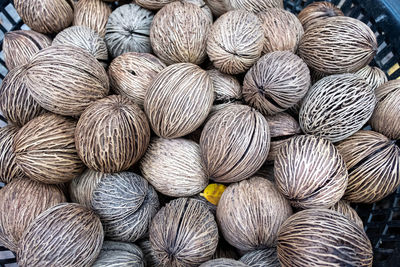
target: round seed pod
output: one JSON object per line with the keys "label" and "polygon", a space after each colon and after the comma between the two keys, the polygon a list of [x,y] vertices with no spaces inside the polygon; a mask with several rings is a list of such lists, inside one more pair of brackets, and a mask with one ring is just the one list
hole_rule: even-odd
{"label": "round seed pod", "polygon": [[18,30],[5,33],[3,41],[3,47],[4,61],[9,71],[10,70],[28,63],[32,56],[44,48],[49,47],[52,43],[51,39],[45,35],[36,32],[31,30]]}
{"label": "round seed pod", "polygon": [[333,206],[329,209],[338,212],[342,214],[349,219],[355,223],[362,229],[365,228],[361,219],[358,215],[357,213],[350,205],[346,200],[341,200],[338,202]]}
{"label": "round seed pod", "polygon": [[211,180],[221,183],[230,183],[243,180],[248,178],[256,172],[262,166],[266,159],[269,151],[270,137],[268,123],[262,115],[250,107],[243,105],[233,105],[223,109],[210,118],[203,129],[200,140],[200,145],[202,156],[206,171]]}
{"label": "round seed pod", "polygon": [[19,266],[48,266],[50,262],[52,266],[91,266],[100,252],[103,242],[104,235],[102,226],[98,217],[90,210],[78,204],[67,203],[63,203],[52,207],[39,215],[29,226],[22,235],[17,256]]}
{"label": "round seed pod", "polygon": [[344,16],[343,12],[337,7],[333,4],[329,2],[314,2],[305,7],[299,14],[298,17],[304,29],[305,30],[306,30],[311,26],[319,21],[321,21],[331,17],[340,16]]}
{"label": "round seed pod", "polygon": [[298,212],[285,221],[281,227],[278,235],[277,248],[278,257],[282,266],[364,266],[372,266],[373,253],[371,244],[363,229],[340,213],[326,209],[311,209]]}
{"label": "round seed pod", "polygon": [[274,248],[269,248],[267,249],[260,250],[256,250],[246,253],[242,258],[241,256],[240,261],[246,264],[251,267],[266,267],[264,266],[273,267],[280,267],[279,261],[277,255],[276,249]]}
{"label": "round seed pod", "polygon": [[265,115],[272,115],[285,110],[293,106],[301,100],[306,94],[311,84],[310,72],[306,64],[296,55],[288,51],[278,51],[264,55],[248,72],[245,77],[243,85],[243,96],[246,103],[255,108]]}
{"label": "round seed pod", "polygon": [[223,73],[217,69],[213,69],[207,71],[213,84],[215,97],[214,104],[220,104],[230,102],[234,102],[240,100],[242,97],[242,89],[240,84],[238,80],[233,76]]}
{"label": "round seed pod", "polygon": [[236,260],[239,259],[238,253],[237,253],[236,249],[232,246],[225,240],[220,236],[219,238],[219,242],[216,250],[212,258],[214,259],[225,258],[232,259]]}
{"label": "round seed pod", "polygon": [[15,178],[22,177],[23,175],[22,171],[16,163],[15,154],[13,147],[13,141],[19,130],[15,126],[8,125],[0,128],[0,182],[5,183],[9,183]]}
{"label": "round seed pod", "polygon": [[356,72],[355,74],[363,78],[367,81],[367,83],[371,85],[372,89],[375,91],[378,87],[382,85],[388,81],[388,79],[384,71],[377,67],[373,67],[368,65]]}
{"label": "round seed pod", "polygon": [[74,140],[74,134],[76,123],[74,120],[50,113],[46,113],[32,120],[19,130],[18,134],[14,138],[15,159],[19,167],[23,171],[26,176],[37,181],[50,184],[58,184],[67,182],[78,176],[83,171],[84,166],[77,153]]}
{"label": "round seed pod", "polygon": [[354,74],[341,74],[339,75],[333,75],[322,79],[312,86],[303,100],[299,115],[299,123],[302,129],[306,134],[310,134],[322,137],[333,142],[338,142],[350,136],[362,128],[368,121],[374,110],[376,102],[376,98],[374,92],[369,84],[363,79]]}
{"label": "round seed pod", "polygon": [[330,141],[310,135],[304,136],[294,137],[282,146],[275,158],[274,167],[275,182],[279,190],[290,202],[293,207],[304,209],[313,208],[328,208],[332,206],[340,200],[345,192],[348,181],[348,175],[345,162],[339,152]]}
{"label": "round seed pod", "polygon": [[60,188],[56,186],[40,183],[27,178],[15,178],[0,191],[0,243],[12,251],[17,252],[19,241],[24,231],[35,218],[42,212],[55,205],[66,201],[64,194]]}
{"label": "round seed pod", "polygon": [[78,26],[84,26],[92,29],[97,32],[100,37],[104,37],[106,32],[106,25],[109,17],[111,13],[111,8],[104,2],[100,0],[79,0],[75,5],[75,9],[74,16],[73,25]]}
{"label": "round seed pod", "polygon": [[147,239],[141,241],[139,241],[138,244],[140,248],[143,252],[145,261],[147,265],[145,266],[158,267],[162,267],[160,261],[155,254],[154,251],[151,246],[151,242]]}
{"label": "round seed pod", "polygon": [[225,0],[226,3],[228,7],[228,10],[239,9],[249,11],[254,13],[258,13],[266,10],[269,8],[284,8],[283,1],[284,0]]}
{"label": "round seed pod", "polygon": [[212,12],[210,8],[206,3],[205,0],[184,0],[184,2],[186,2],[194,4],[201,8],[201,9],[207,16],[210,20],[212,24],[213,21],[213,16]]}
{"label": "round seed pod", "polygon": [[376,131],[383,134],[389,138],[394,139],[400,139],[400,104],[400,80],[394,80],[386,83],[379,87],[375,91],[376,97],[378,101],[375,109],[370,121],[371,127]]}
{"label": "round seed pod", "polygon": [[281,224],[293,213],[289,203],[279,192],[273,183],[261,177],[253,177],[247,180],[232,184],[224,191],[217,207],[217,218],[218,224],[223,235],[227,242],[238,249],[244,251],[248,251],[270,247],[275,245],[278,230]]}
{"label": "round seed pod", "polygon": [[106,177],[106,174],[88,169],[86,169],[83,173],[74,179],[69,183],[69,194],[73,202],[78,203],[92,210],[92,203],[91,205],[93,193],[97,187],[102,178]]}
{"label": "round seed pod", "polygon": [[146,92],[144,103],[144,109],[154,132],[161,137],[170,139],[184,136],[196,130],[204,121],[207,117],[212,105],[214,98],[213,86],[210,78],[206,71],[197,66],[190,63],[181,63],[169,66],[160,72]]}
{"label": "round seed pod", "polygon": [[342,155],[346,163],[349,174],[349,182],[344,197],[347,201],[358,203],[372,203],[382,199],[395,191],[400,184],[400,148],[395,143],[383,135],[373,131],[360,131],[338,144],[337,148]]}
{"label": "round seed pod", "polygon": [[208,5],[215,17],[219,17],[220,16],[228,11],[228,7],[224,2],[224,0],[205,0],[207,5]]}
{"label": "round seed pod", "polygon": [[150,128],[146,117],[143,111],[138,106],[128,99],[122,96],[116,95],[112,95],[98,101],[87,108],[80,118],[77,125],[75,133],[76,147],[79,155],[85,165],[94,170],[108,173],[119,172],[128,169],[142,157],[146,150],[150,140]]}
{"label": "round seed pod", "polygon": [[207,53],[214,66],[225,73],[232,74],[238,74],[247,71],[259,58],[263,49],[264,37],[262,26],[257,16],[249,12],[238,10],[233,10],[222,15],[212,26],[208,36],[207,47]]}
{"label": "round seed pod", "polygon": [[150,54],[130,52],[131,53],[126,53],[114,59],[109,66],[108,73],[110,80],[111,87],[116,93],[127,97],[138,105],[143,108],[145,94],[148,88],[161,70],[165,68],[165,65],[156,57]]}
{"label": "round seed pod", "polygon": [[376,54],[378,45],[375,35],[369,27],[361,21],[354,18],[342,16],[336,16],[327,18],[321,21],[317,21],[314,25],[306,30],[300,42],[298,50],[298,54],[306,62],[309,67],[325,74],[330,74],[351,73],[357,71],[370,63]]}
{"label": "round seed pod", "polygon": [[175,1],[176,0],[135,0],[136,4],[141,6],[147,9],[152,10],[156,10],[160,9],[166,5]]}
{"label": "round seed pod", "polygon": [[220,258],[218,259],[214,259],[206,262],[200,265],[200,267],[249,267],[249,266],[239,261],[237,261],[233,259],[224,258]]}
{"label": "round seed pod", "polygon": [[134,244],[128,243],[109,241],[104,241],[102,248],[98,257],[92,266],[95,267],[105,267],[103,266],[112,267],[131,267],[129,266],[138,267],[145,267],[144,255],[140,248]]}
{"label": "round seed pod", "polygon": [[151,51],[150,39],[149,34],[154,15],[152,12],[135,4],[129,4],[118,7],[116,10],[115,9],[109,17],[106,28],[105,40],[109,51],[113,58],[117,57],[125,53],[130,52],[150,53]]}

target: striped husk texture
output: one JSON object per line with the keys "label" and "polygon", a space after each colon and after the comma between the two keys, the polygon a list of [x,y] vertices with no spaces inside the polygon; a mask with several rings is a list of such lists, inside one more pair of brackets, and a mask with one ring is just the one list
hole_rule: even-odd
{"label": "striped husk texture", "polygon": [[237,261],[233,259],[224,258],[220,258],[218,259],[214,259],[206,262],[200,265],[200,267],[249,267],[249,266],[239,261]]}
{"label": "striped husk texture", "polygon": [[104,1],[100,0],[80,0],[75,4],[75,8],[73,24],[75,26],[85,26],[92,29],[98,33],[100,37],[104,37],[106,32],[106,26],[109,16],[111,13],[111,8]]}
{"label": "striped husk texture", "polygon": [[236,101],[242,99],[242,89],[240,84],[236,77],[223,73],[217,69],[207,70],[213,84],[214,89],[215,101],[218,104]]}
{"label": "striped husk texture", "polygon": [[290,217],[281,227],[278,236],[277,249],[278,257],[282,267],[301,266],[325,266],[329,267],[340,266],[372,266],[373,253],[371,244],[363,229],[340,213],[326,209],[311,209],[298,212]]}
{"label": "striped husk texture", "polygon": [[240,259],[240,261],[246,264],[250,267],[280,267],[280,264],[278,259],[277,254],[276,248],[266,248],[268,249],[256,250],[247,253],[243,256]]}
{"label": "striped husk texture", "polygon": [[354,222],[362,229],[364,228],[363,222],[355,210],[351,207],[349,202],[345,200],[341,200],[335,204],[335,205],[329,208],[332,210],[338,212],[342,214],[349,219]]}
{"label": "striped husk texture", "polygon": [[14,139],[18,132],[18,128],[11,125],[7,125],[7,126],[0,128],[0,182],[7,183],[11,182],[14,178],[23,177],[23,172],[17,164],[14,150],[13,145]]}
{"label": "striped husk texture", "polygon": [[384,71],[383,72],[380,68],[367,65],[363,68],[356,72],[355,74],[365,79],[367,83],[371,85],[372,89],[375,91],[378,87],[382,85],[388,81],[388,79]]}
{"label": "striped husk texture", "polygon": [[[213,259],[225,258],[232,259],[236,260],[239,259],[238,252],[237,254],[236,248],[235,248],[232,246],[224,239],[220,236],[218,245],[216,250],[212,258]],[[216,211],[217,210],[215,210],[213,214],[215,215]],[[211,204],[211,203],[207,201],[207,202]],[[216,206],[214,206],[215,208],[216,209]]]}
{"label": "striped husk texture", "polygon": [[151,242],[147,239],[145,239],[138,242],[138,245],[142,251],[143,252],[145,261],[148,267],[162,267],[160,261],[155,254],[153,249],[151,246]]}
{"label": "striped husk texture", "polygon": [[269,8],[279,8],[283,9],[284,5],[283,4],[283,0],[225,0],[225,4],[227,5],[228,9],[228,10],[239,9],[249,11],[255,13],[261,12],[266,10]]}
{"label": "striped husk texture", "polygon": [[215,17],[219,17],[220,16],[228,11],[228,8],[226,4],[225,5],[225,0],[205,0],[207,5],[208,5]]}
{"label": "striped husk texture", "polygon": [[88,169],[86,169],[83,173],[74,179],[69,183],[69,193],[70,197],[73,202],[78,203],[92,210],[92,203],[91,205],[93,193],[102,179],[107,176],[106,174]]}
{"label": "striped husk texture", "polygon": [[157,10],[160,9],[166,5],[175,1],[176,0],[135,0],[135,3],[147,9],[153,10]]}
{"label": "striped husk texture", "polygon": [[131,243],[127,243],[110,241],[104,241],[102,248],[99,255],[92,266],[93,267],[145,267],[146,266],[143,253],[140,248],[136,245]]}
{"label": "striped husk texture", "polygon": [[329,2],[323,1],[319,2],[316,2],[312,3],[307,6],[298,14],[298,18],[303,26],[304,30],[306,30],[311,26],[317,22],[331,17],[338,16],[344,16],[343,12],[337,7],[333,4]]}

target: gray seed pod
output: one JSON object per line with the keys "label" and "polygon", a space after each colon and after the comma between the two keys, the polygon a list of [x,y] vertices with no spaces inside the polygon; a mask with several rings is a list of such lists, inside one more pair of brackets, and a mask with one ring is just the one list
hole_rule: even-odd
{"label": "gray seed pod", "polygon": [[338,16],[344,16],[343,12],[337,7],[332,3],[324,1],[320,1],[322,2],[315,2],[308,5],[299,13],[298,18],[303,26],[304,30],[306,30],[311,26],[317,22],[331,17]]}
{"label": "gray seed pod", "polygon": [[13,146],[14,139],[18,132],[18,128],[11,125],[7,125],[7,126],[0,128],[0,182],[7,183],[11,182],[15,178],[22,177],[23,173],[19,166],[17,165],[16,158]]}
{"label": "gray seed pod", "polygon": [[75,9],[74,16],[73,25],[78,26],[84,26],[92,29],[97,32],[99,36],[104,37],[106,32],[106,25],[109,17],[111,13],[111,7],[101,0],[79,0],[75,5]]}
{"label": "gray seed pod", "polygon": [[247,253],[243,256],[240,259],[240,261],[246,264],[251,267],[280,267],[279,260],[278,260],[276,248],[267,248],[269,249],[258,250],[252,251]]}
{"label": "gray seed pod", "polygon": [[330,207],[330,211],[331,210],[338,212],[342,214],[352,221],[356,223],[359,227],[363,229],[364,227],[363,222],[356,212],[350,205],[348,201],[344,200],[341,200],[334,205],[335,206]]}
{"label": "gray seed pod", "polygon": [[[212,258],[214,259],[225,258],[232,259],[236,260],[239,259],[238,252],[237,254],[236,248],[235,248],[228,243],[224,238],[220,236],[218,245],[216,250]],[[215,207],[215,210],[216,208],[216,206],[206,200],[209,203]],[[215,215],[216,214],[216,210],[212,213]]]}
{"label": "gray seed pod", "polygon": [[91,205],[93,192],[96,189],[102,178],[106,177],[106,174],[87,169],[80,175],[74,179],[69,183],[69,193],[72,201],[80,204],[87,207],[87,208],[92,209],[92,203]]}
{"label": "gray seed pod", "polygon": [[151,246],[151,242],[147,239],[140,241],[137,243],[143,252],[145,261],[148,267],[162,267],[160,261],[155,254],[155,253],[152,247]]}
{"label": "gray seed pod", "polygon": [[218,17],[227,12],[228,10],[228,9],[227,5],[226,5],[224,0],[205,0],[207,4],[211,10],[214,15],[214,16]]}
{"label": "gray seed pod", "polygon": [[223,73],[217,69],[207,70],[213,84],[215,96],[215,100],[216,104],[219,104],[229,102],[234,102],[240,100],[242,97],[242,89],[240,84],[238,80],[233,76]]}
{"label": "gray seed pod", "polygon": [[109,241],[104,241],[102,248],[98,257],[92,266],[93,267],[145,267],[144,257],[143,253],[139,247],[134,244],[128,243]]}
{"label": "gray seed pod", "polygon": [[363,78],[367,81],[367,83],[371,85],[372,89],[375,91],[378,87],[382,85],[388,81],[388,79],[384,71],[377,67],[373,67],[368,65],[356,72],[355,74]]}
{"label": "gray seed pod", "polygon": [[256,13],[264,11],[269,8],[282,8],[283,10],[283,0],[225,0],[226,5],[228,6],[228,10],[239,9],[240,9]]}
{"label": "gray seed pod", "polygon": [[233,259],[224,258],[220,258],[218,259],[214,259],[206,262],[200,265],[200,267],[249,267],[249,266],[239,261],[237,261]]}

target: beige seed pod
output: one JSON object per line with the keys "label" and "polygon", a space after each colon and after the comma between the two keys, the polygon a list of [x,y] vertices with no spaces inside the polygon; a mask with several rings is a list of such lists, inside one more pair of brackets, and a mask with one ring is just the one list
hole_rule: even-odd
{"label": "beige seed pod", "polygon": [[92,29],[97,32],[100,37],[104,37],[105,35],[108,18],[111,13],[111,8],[104,2],[100,0],[80,0],[75,4],[75,8],[73,24],[75,26],[84,26]]}
{"label": "beige seed pod", "polygon": [[144,257],[143,253],[140,248],[136,245],[131,243],[118,242],[112,241],[104,241],[102,248],[98,257],[92,266],[93,267],[126,267],[130,266],[139,267],[145,267]]}
{"label": "beige seed pod", "polygon": [[380,86],[387,82],[389,80],[388,79],[384,71],[377,67],[373,67],[368,65],[356,72],[355,74],[363,78],[367,81],[368,84],[370,84],[374,91]]}
{"label": "beige seed pod", "polygon": [[[166,5],[175,1],[177,0],[137,0],[136,3],[137,4],[145,8],[152,10],[156,10],[160,9]],[[201,8],[206,14],[210,19],[213,22],[213,18],[212,13],[210,7],[206,4],[204,0],[181,0],[181,2],[185,2],[194,4]]]}
{"label": "beige seed pod", "polygon": [[206,0],[183,0],[186,2],[194,4],[201,8],[201,9],[207,16],[210,20],[212,24],[213,21],[213,16],[212,12],[210,8],[205,1]]}
{"label": "beige seed pod", "polygon": [[214,16],[218,17],[227,12],[228,11],[228,7],[225,2],[225,0],[205,0],[207,4],[211,10],[214,15]]}
{"label": "beige seed pod", "polygon": [[10,125],[0,128],[0,182],[5,183],[10,183],[14,178],[23,177],[23,172],[19,167],[16,162],[15,153],[13,147],[13,141],[18,132],[18,128]]}
{"label": "beige seed pod", "polygon": [[339,16],[344,16],[343,12],[337,7],[333,4],[329,2],[314,2],[305,7],[299,14],[298,17],[305,31],[306,30],[319,21],[332,17]]}
{"label": "beige seed pod", "polygon": [[94,191],[97,187],[102,178],[106,176],[106,174],[87,169],[80,175],[74,179],[69,183],[69,194],[73,202],[78,203],[92,210],[91,200],[92,202],[92,196]]}
{"label": "beige seed pod", "polygon": [[200,265],[200,267],[247,267],[249,266],[239,261],[237,261],[233,259],[224,258],[220,258],[218,259],[214,259],[206,262]]}
{"label": "beige seed pod", "polygon": [[207,46],[207,53],[214,66],[223,72],[230,74],[238,74],[246,71],[260,58],[263,47],[264,37],[261,23],[256,15],[242,10],[235,10],[226,13],[219,18],[212,26],[208,37]]}
{"label": "beige seed pod", "polygon": [[266,248],[268,249],[256,250],[247,253],[243,256],[240,259],[240,261],[246,264],[250,267],[266,267],[264,266],[273,267],[279,267],[281,266],[278,259],[277,254],[276,248]]}
{"label": "beige seed pod", "polygon": [[217,69],[207,70],[213,84],[215,96],[215,103],[218,104],[229,102],[234,102],[240,100],[242,97],[242,89],[240,84],[238,80],[233,76],[223,73]]}
{"label": "beige seed pod", "polygon": [[228,10],[239,9],[248,11],[256,13],[265,11],[266,9],[271,8],[282,8],[282,10],[284,6],[283,4],[283,0],[225,0],[226,5],[228,6]]}
{"label": "beige seed pod", "polygon": [[363,223],[361,219],[358,215],[357,213],[350,205],[346,200],[341,200],[329,209],[336,211],[344,215],[349,219],[354,222],[362,229],[364,228]]}

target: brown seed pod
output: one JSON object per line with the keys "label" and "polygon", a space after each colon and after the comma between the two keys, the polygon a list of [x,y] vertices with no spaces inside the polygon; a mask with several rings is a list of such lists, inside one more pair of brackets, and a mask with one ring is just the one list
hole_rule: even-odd
{"label": "brown seed pod", "polygon": [[274,167],[272,163],[271,165],[271,162],[266,161],[266,163],[256,172],[255,176],[259,176],[272,182],[275,182],[274,173]]}
{"label": "brown seed pod", "polygon": [[104,242],[99,255],[94,263],[91,267],[115,267],[119,266],[122,267],[124,266],[145,267],[144,255],[140,248],[136,245],[131,243],[127,243],[110,241],[104,241]]}
{"label": "brown seed pod", "polygon": [[154,132],[159,136],[165,138],[176,138],[184,136],[196,130],[204,121],[207,117],[212,105],[214,98],[214,94],[212,82],[207,72],[203,70],[199,67],[190,63],[181,63],[169,66],[160,72],[146,92],[144,103],[144,109]]}
{"label": "brown seed pod", "polygon": [[400,98],[400,80],[394,80],[386,83],[379,87],[375,91],[376,97],[378,101],[375,109],[370,121],[372,128],[376,131],[383,134],[389,138],[394,139],[400,139]]}
{"label": "brown seed pod", "polygon": [[141,6],[147,9],[153,10],[157,10],[160,9],[166,5],[175,1],[176,0],[135,0],[136,4]]}
{"label": "brown seed pod", "polygon": [[251,106],[255,108],[265,115],[272,115],[285,110],[293,106],[301,100],[306,95],[311,83],[310,73],[307,66],[300,57],[288,51],[278,51],[264,55],[247,73],[244,80],[243,89],[243,96],[245,101]]}
{"label": "brown seed pod", "polygon": [[40,214],[28,227],[21,238],[20,244],[17,256],[19,266],[91,266],[100,252],[103,242],[104,235],[102,226],[98,217],[90,210],[78,204],[64,203],[53,207]]}
{"label": "brown seed pod", "polygon": [[206,262],[200,265],[200,267],[249,267],[249,266],[239,261],[237,261],[233,259],[224,258],[220,258],[218,259],[214,259]]}
{"label": "brown seed pod", "polygon": [[4,60],[8,70],[10,70],[28,63],[32,56],[44,48],[49,47],[52,43],[51,39],[45,35],[36,32],[31,30],[18,30],[16,31],[7,32],[4,36],[3,44],[3,48]]}
{"label": "brown seed pod", "polygon": [[150,140],[150,128],[146,117],[143,111],[135,104],[127,98],[117,95],[112,95],[98,101],[89,106],[82,115],[79,120],[76,128],[75,135],[76,145],[78,153],[85,165],[94,170],[108,173],[119,172],[128,169],[142,157],[146,150]]}
{"label": "brown seed pod", "polygon": [[156,57],[150,54],[130,52],[131,53],[126,53],[114,59],[109,66],[108,73],[110,80],[111,88],[117,93],[130,99],[142,108],[143,108],[144,99],[147,89],[160,71],[165,68],[165,65]]}
{"label": "brown seed pod", "polygon": [[305,7],[299,14],[298,17],[305,31],[306,30],[319,21],[324,20],[331,17],[340,16],[344,16],[343,12],[337,7],[333,4],[329,2],[314,2]]}
{"label": "brown seed pod", "polygon": [[268,9],[269,8],[282,8],[282,10],[284,6],[283,4],[283,0],[225,0],[226,5],[228,6],[228,10],[239,9],[245,10],[248,11],[255,13],[262,12]]}
{"label": "brown seed pod", "polygon": [[233,105],[223,109],[210,118],[206,124],[201,134],[200,145],[202,156],[206,171],[210,179],[220,183],[230,183],[240,181],[248,178],[256,172],[262,166],[266,159],[268,154],[270,142],[270,136],[268,124],[264,117],[260,113],[249,107],[244,105]]}
{"label": "brown seed pod", "polygon": [[356,72],[355,74],[363,78],[367,81],[368,84],[370,84],[374,91],[380,86],[387,82],[389,80],[388,79],[384,71],[377,67],[373,67],[368,65]]}
{"label": "brown seed pod", "polygon": [[341,200],[329,209],[338,212],[342,214],[349,219],[354,222],[362,229],[364,228],[363,223],[363,222],[356,212],[350,205],[346,200]]}
{"label": "brown seed pod", "polygon": [[240,100],[242,97],[242,89],[240,84],[238,80],[233,76],[223,73],[217,69],[207,70],[213,84],[215,97],[215,104],[219,104],[229,102],[234,102]]}
{"label": "brown seed pod", "polygon": [[16,163],[15,154],[13,147],[13,141],[18,132],[18,128],[13,126],[9,125],[0,128],[0,182],[5,183],[9,183],[15,178],[22,177],[23,175],[22,171]]}
{"label": "brown seed pod", "polygon": [[97,32],[100,37],[104,37],[106,30],[106,25],[109,17],[111,13],[111,8],[104,2],[100,0],[79,0],[75,5],[75,9],[74,16],[73,25],[78,26],[84,26],[92,29]]}
{"label": "brown seed pod", "polygon": [[400,148],[392,141],[383,135],[373,131],[360,131],[338,144],[337,148],[342,155],[346,163],[349,174],[349,182],[344,197],[347,201],[358,203],[372,203],[382,199],[395,191],[400,184]]}
{"label": "brown seed pod", "polygon": [[261,23],[256,15],[242,10],[235,10],[226,13],[219,18],[212,26],[208,36],[207,47],[207,53],[214,66],[225,73],[232,74],[238,74],[247,71],[259,58],[263,49],[264,35]]}
{"label": "brown seed pod", "polygon": [[332,206],[340,200],[345,192],[348,181],[348,175],[345,162],[339,152],[330,141],[310,135],[306,136],[295,136],[282,146],[276,156],[274,164],[274,172],[276,185],[279,190],[290,202],[293,207],[304,209],[313,208],[328,208]]}
{"label": "brown seed pod", "polygon": [[187,198],[180,198],[170,202],[157,213],[152,222],[149,230],[151,246],[156,256],[160,261],[163,266],[179,267],[188,266],[196,266],[210,259],[215,252],[218,242],[218,228],[213,215],[201,201]]}
{"label": "brown seed pod", "polygon": [[303,100],[299,115],[299,122],[303,132],[325,138],[333,142],[338,142],[350,136],[362,128],[368,121],[374,110],[376,102],[376,98],[374,92],[369,84],[363,79],[354,74],[341,74],[325,77],[312,86]]}
{"label": "brown seed pod", "polygon": [[266,249],[260,250],[255,250],[247,253],[243,256],[240,259],[240,261],[246,264],[250,267],[266,267],[264,266],[273,267],[280,267],[279,261],[277,255],[276,248],[270,248]]}
{"label": "brown seed pod", "polygon": [[281,227],[278,236],[277,247],[278,257],[282,266],[372,266],[373,253],[371,244],[363,229],[340,213],[326,209],[309,209],[297,213],[291,216]]}
{"label": "brown seed pod", "polygon": [[306,62],[309,67],[326,74],[330,74],[351,73],[357,71],[370,63],[376,54],[378,45],[375,35],[369,27],[361,21],[354,18],[342,16],[334,16],[318,21],[306,30],[300,42],[298,50],[298,54]]}
{"label": "brown seed pod", "polygon": [[184,2],[186,2],[194,4],[201,8],[201,9],[207,16],[210,20],[212,24],[213,21],[213,16],[212,12],[210,8],[205,1],[206,0],[184,0]]}
{"label": "brown seed pod", "polygon": [[147,239],[141,241],[140,242],[139,240],[138,245],[143,252],[145,261],[147,265],[145,266],[158,267],[162,267],[160,261],[155,254],[153,249],[151,246],[151,242]]}
{"label": "brown seed pod", "polygon": [[102,178],[106,177],[106,174],[88,169],[86,169],[81,175],[72,180],[69,184],[69,194],[73,202],[78,203],[92,210],[92,198],[93,192],[97,187]]}
{"label": "brown seed pod", "polygon": [[17,252],[19,241],[24,231],[35,218],[42,212],[55,205],[67,201],[61,189],[54,185],[48,185],[34,181],[28,178],[15,178],[0,191],[0,243],[12,251]]}

